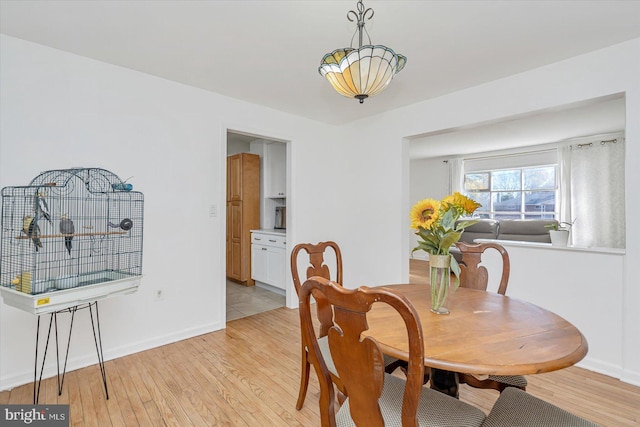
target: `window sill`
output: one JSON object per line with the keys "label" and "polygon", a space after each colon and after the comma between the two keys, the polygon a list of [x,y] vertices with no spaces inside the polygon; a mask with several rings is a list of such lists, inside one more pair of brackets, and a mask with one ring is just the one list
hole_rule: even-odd
{"label": "window sill", "polygon": [[581,247],[569,246],[565,247],[559,246],[554,246],[549,243],[545,243],[522,241],[501,240],[489,239],[475,239],[475,243],[483,243],[494,242],[506,247],[512,246],[517,247],[523,247],[540,249],[564,251],[581,252],[599,253],[615,255],[626,255],[626,249],[612,248],[586,247]]}

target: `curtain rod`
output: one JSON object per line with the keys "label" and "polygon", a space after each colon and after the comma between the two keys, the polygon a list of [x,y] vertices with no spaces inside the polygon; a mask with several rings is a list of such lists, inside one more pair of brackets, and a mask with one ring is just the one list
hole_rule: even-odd
{"label": "curtain rod", "polygon": [[[616,138],[608,140],[602,140],[600,141],[600,145],[605,145],[608,143],[612,143],[614,144],[618,142]],[[592,142],[588,142],[590,143],[577,144],[576,148],[587,148],[593,146],[594,143]],[[571,145],[571,148],[573,148],[573,145]]]}
{"label": "curtain rod", "polygon": [[[559,148],[557,145],[551,148],[514,153],[505,154],[499,155],[488,155],[476,157],[462,157],[462,161],[475,160],[480,160],[500,158],[510,157],[533,154],[549,152],[555,151]],[[567,142],[573,139],[580,139],[591,138],[588,136],[586,137],[580,137],[570,138],[552,143],[546,144],[560,144],[563,142]],[[613,139],[605,140],[601,140],[599,144],[604,145],[607,143],[618,143],[617,137]],[[593,145],[593,143],[586,143],[582,144],[577,144],[577,148],[585,148]],[[445,163],[449,163],[448,158],[442,162]],[[617,132],[612,132],[608,134],[610,135]],[[607,134],[601,134],[602,137]],[[594,137],[597,135],[593,135],[590,137]],[[573,145],[569,145],[569,147],[573,147]]]}
{"label": "curtain rod", "polygon": [[491,155],[476,157],[463,158],[464,161],[473,160],[479,160],[492,159],[510,157],[514,157],[533,154],[551,152],[556,151],[556,148],[546,148],[548,149],[535,150],[523,152],[503,154],[501,155]]}

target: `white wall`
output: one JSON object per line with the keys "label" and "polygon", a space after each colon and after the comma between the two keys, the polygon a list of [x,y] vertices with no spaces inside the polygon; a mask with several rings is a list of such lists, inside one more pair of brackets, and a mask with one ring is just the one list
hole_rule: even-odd
{"label": "white wall", "polygon": [[[441,199],[449,194],[449,167],[444,158],[430,158],[410,161],[409,196],[410,206],[426,198]],[[410,243],[409,248],[412,249],[417,246],[417,237],[414,230],[408,230],[410,237]],[[412,254],[412,258],[421,259],[429,259],[424,251],[417,251]]]}
{"label": "white wall", "polygon": [[[621,350],[623,341],[622,320],[623,301],[622,286],[612,286],[612,283],[622,283],[624,274],[624,256],[613,250],[608,253],[564,248],[555,248],[525,247],[516,242],[502,242],[509,254],[511,267],[508,291],[509,296],[530,302],[559,314],[576,326],[587,339],[589,346],[588,357],[581,362],[581,366],[619,378],[622,374]],[[488,251],[482,259],[489,272],[490,290],[497,291],[501,273],[501,260],[497,251]]]}
{"label": "white wall", "polygon": [[[618,93],[626,93],[626,183],[640,182],[640,58],[640,38],[631,41],[431,100],[360,121],[351,126],[367,144],[380,153],[385,163],[377,156],[369,176],[374,187],[384,181],[384,188],[391,188],[384,199],[367,208],[368,213],[383,205],[387,215],[372,215],[361,220],[360,230],[375,231],[359,233],[360,252],[350,267],[362,271],[371,270],[362,280],[376,283],[380,277],[396,281],[407,280],[410,241],[408,212],[411,206],[408,191],[402,190],[409,187],[409,174],[397,166],[409,163],[401,157],[407,156],[407,137],[494,120]],[[624,381],[640,385],[640,312],[637,308],[640,297],[640,287],[637,281],[640,271],[640,223],[632,220],[640,207],[640,194],[627,184],[626,196],[627,240],[626,254],[611,264],[610,254],[580,254],[577,258],[570,252],[558,254],[550,259],[559,266],[568,265],[567,269],[522,262],[522,268],[512,273],[509,290],[521,288],[528,290],[528,297],[534,294],[539,305],[551,308],[585,329],[591,349],[583,364],[619,377]],[[563,291],[563,303],[559,305],[555,295],[539,288],[542,282],[567,286]],[[371,269],[373,246],[377,257],[384,257],[385,272]],[[609,268],[613,269],[605,292],[607,296],[595,292]],[[362,190],[364,200],[379,194],[374,188]],[[522,249],[523,258],[536,259],[537,255],[533,250]],[[598,309],[592,304],[581,304],[585,298],[607,307]],[[404,253],[404,263],[396,261],[399,253]],[[604,303],[612,294],[614,301]],[[390,206],[394,207],[394,212],[387,212]],[[570,299],[574,294],[579,302]],[[607,325],[604,329],[596,325]]]}
{"label": "white wall", "polygon": [[[42,170],[71,166],[102,166],[130,180],[145,195],[146,205],[144,275],[139,293],[104,301],[101,306],[104,345],[107,359],[224,327],[224,217],[209,218],[209,204],[224,206],[225,142],[227,129],[288,141],[288,229],[289,252],[295,242],[333,239],[340,243],[345,263],[345,286],[398,283],[408,279],[409,237],[409,179],[408,136],[486,121],[626,91],[627,109],[627,182],[640,182],[640,39],[425,102],[342,127],[327,126],[168,81],[7,37],[0,37],[0,186],[23,185]],[[592,366],[618,366],[621,379],[640,384],[640,289],[635,278],[640,277],[640,238],[627,238],[626,255],[621,257],[621,277],[613,276],[610,286],[623,312],[613,324],[606,309],[594,311],[593,304],[561,303],[545,292],[535,293],[541,306],[550,306],[588,331],[591,350],[587,357]],[[0,308],[0,389],[31,381],[35,317],[2,304]],[[86,325],[76,324],[70,369],[97,361]],[[553,268],[547,283],[567,283],[566,295],[588,296],[583,289],[595,289],[602,274],[575,283],[575,271]],[[626,199],[628,236],[640,236],[640,223],[630,220],[640,208],[640,195],[628,185]],[[537,290],[540,281],[525,265],[519,273],[513,272],[511,289]],[[620,333],[620,345],[607,350],[599,346],[609,341],[606,335]],[[557,256],[553,260],[580,268],[583,258]],[[156,288],[163,288],[166,294],[163,302],[152,301]],[[583,261],[595,266],[601,255]],[[598,330],[596,323],[607,325],[611,331]],[[286,305],[296,306],[290,291]],[[189,232],[195,222],[198,231]]]}
{"label": "white wall", "polygon": [[[129,180],[145,197],[143,281],[137,294],[104,300],[100,305],[102,336],[106,359],[113,358],[224,327],[225,285],[225,218],[226,130],[231,129],[290,140],[294,163],[305,173],[338,157],[342,143],[340,135],[328,141],[321,136],[332,133],[331,127],[141,73],[81,57],[2,35],[0,41],[0,187],[26,185],[39,173],[46,170],[80,166],[105,168]],[[32,381],[36,317],[0,303],[0,390]],[[334,197],[311,175],[299,180],[293,188],[305,190],[293,198],[294,207],[304,226],[312,228],[314,235],[305,238],[325,237],[334,225],[315,219],[318,215],[311,203],[334,203]],[[87,312],[81,312],[74,326],[69,369],[97,362]],[[45,376],[55,374],[51,349]],[[209,207],[212,203],[218,206],[218,217],[209,217]],[[155,302],[156,289],[164,290],[164,300]],[[61,316],[61,329],[66,337],[67,316]]]}

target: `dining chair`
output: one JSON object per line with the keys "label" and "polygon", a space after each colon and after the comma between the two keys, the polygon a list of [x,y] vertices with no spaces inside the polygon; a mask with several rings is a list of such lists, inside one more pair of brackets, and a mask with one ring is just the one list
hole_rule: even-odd
{"label": "dining chair", "polygon": [[[315,276],[323,277],[341,285],[343,281],[343,268],[341,251],[337,243],[330,241],[315,244],[307,243],[302,243],[295,246],[291,254],[291,268],[294,286],[297,294],[300,294],[301,282],[301,274],[302,263],[298,263],[299,254],[304,253],[308,254],[308,263],[306,264],[305,279]],[[304,403],[308,386],[310,371],[310,365],[309,348],[306,342],[302,338],[301,377],[300,386],[296,409],[300,410]],[[333,365],[326,338],[327,330],[322,326],[319,333],[320,349],[329,368],[331,380],[344,395],[345,391]],[[320,320],[319,324],[324,325],[326,319],[332,316],[331,308],[319,303],[316,309],[316,317]],[[391,372],[403,364],[400,360],[385,356],[385,365],[387,372]],[[335,267],[333,276],[327,262]]]}
{"label": "dining chair", "polygon": [[[304,337],[310,348],[309,355],[319,378],[325,378],[320,383],[320,411],[322,426],[355,426],[359,427],[404,426],[480,426],[485,418],[484,411],[445,394],[423,387],[424,363],[424,349],[423,332],[417,312],[405,297],[388,289],[363,287],[353,290],[347,289],[322,277],[312,277],[305,282],[300,291],[300,314]],[[362,337],[367,328],[367,314],[374,303],[390,305],[399,315],[398,322],[404,322],[409,346],[407,375],[406,379],[385,373],[382,350],[374,337]],[[346,399],[339,409],[335,406],[335,389],[331,387],[328,367],[312,324],[310,303],[312,296],[320,303],[332,308],[333,316],[324,320],[323,328],[327,330],[328,344],[333,362],[346,393]]]}
{"label": "dining chair", "polygon": [[[460,253],[460,287],[472,288],[486,291],[488,286],[488,272],[485,266],[480,265],[484,252],[490,249],[496,250],[500,255],[502,262],[502,272],[497,291],[500,295],[505,295],[507,288],[510,272],[510,262],[508,253],[504,247],[496,243],[489,243],[471,244],[463,242],[457,242],[456,246]],[[522,390],[526,390],[527,382],[526,377],[519,375],[510,376],[496,375],[489,375],[485,378],[476,376],[469,374],[459,373],[459,383],[465,383],[473,388],[492,389],[502,392],[506,387],[516,387]]]}

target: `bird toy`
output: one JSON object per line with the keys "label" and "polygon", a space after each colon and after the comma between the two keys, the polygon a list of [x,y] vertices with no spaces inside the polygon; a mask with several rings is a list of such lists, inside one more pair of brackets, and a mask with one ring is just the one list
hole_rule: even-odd
{"label": "bird toy", "polygon": [[23,218],[23,225],[22,232],[26,234],[32,241],[35,247],[36,251],[43,247],[40,238],[40,229],[37,223],[37,219],[32,216],[28,215]]}

